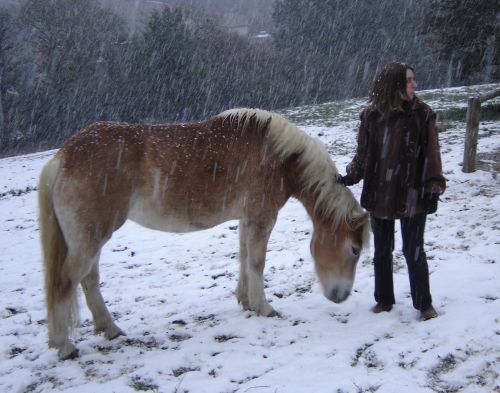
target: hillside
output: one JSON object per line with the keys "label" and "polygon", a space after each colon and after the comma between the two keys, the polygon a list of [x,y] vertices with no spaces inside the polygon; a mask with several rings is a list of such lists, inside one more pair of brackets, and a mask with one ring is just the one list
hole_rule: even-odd
{"label": "hillside", "polygon": [[[440,139],[444,170],[449,185],[436,215],[428,216],[426,244],[434,303],[440,317],[423,323],[411,305],[407,273],[397,233],[394,272],[396,304],[392,312],[374,316],[369,310],[373,303],[373,270],[370,249],[361,256],[352,295],[342,304],[330,303],[320,292],[309,250],[311,223],[301,204],[293,199],[282,209],[268,246],[265,280],[267,297],[282,314],[280,318],[263,318],[241,309],[234,296],[238,272],[238,222],[228,222],[209,230],[187,234],[170,234],[147,230],[129,222],[116,232],[103,251],[101,259],[102,293],[116,321],[128,334],[110,342],[92,332],[91,315],[81,299],[81,324],[74,336],[82,355],[76,360],[59,362],[55,351],[48,349],[37,219],[37,180],[40,169],[54,151],[0,159],[0,392],[153,392],[348,393],[440,392],[483,393],[500,392],[500,217],[500,180],[497,167],[500,148],[500,117],[481,122],[478,150],[481,163],[477,172],[468,175],[461,172],[466,98],[472,94],[499,86],[492,85],[421,92],[423,96],[440,115]],[[342,174],[355,149],[357,117],[364,100],[349,100],[282,111],[286,117],[296,122],[304,131],[324,142]],[[359,184],[351,189],[359,197]]]}

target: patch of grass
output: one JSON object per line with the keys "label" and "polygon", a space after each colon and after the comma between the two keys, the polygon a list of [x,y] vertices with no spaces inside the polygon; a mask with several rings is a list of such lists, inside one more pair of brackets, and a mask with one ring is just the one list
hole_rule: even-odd
{"label": "patch of grass", "polygon": [[172,374],[176,377],[178,377],[188,372],[199,371],[200,371],[200,368],[198,367],[182,367],[172,370]]}
{"label": "patch of grass", "polygon": [[[437,109],[436,112],[438,116],[439,121],[461,121],[465,122],[467,113],[467,107],[449,107],[444,109]],[[487,102],[481,105],[480,121],[496,121],[500,120],[500,104],[493,103],[491,104]]]}
{"label": "patch of grass", "polygon": [[188,334],[171,334],[169,337],[170,340],[176,342],[180,342],[188,340],[192,338],[193,337]]}
{"label": "patch of grass", "polygon": [[380,385],[371,386],[364,388],[366,387],[361,387],[355,384],[354,385],[356,388],[356,393],[374,393],[382,386]]}
{"label": "patch of grass", "polygon": [[363,361],[363,365],[367,368],[376,368],[383,369],[383,364],[378,358],[375,352],[371,348],[375,343],[368,343],[363,346],[358,348],[352,362],[351,363],[351,367],[355,367],[359,364],[362,359]]}
{"label": "patch of grass", "polygon": [[229,341],[233,339],[239,338],[238,336],[230,335],[218,335],[214,337],[215,341],[219,343],[225,342]]}
{"label": "patch of grass", "polygon": [[[321,125],[327,127],[331,127],[336,125],[341,122],[352,121],[357,121],[360,112],[366,105],[367,101],[367,97],[356,98],[329,102],[314,105],[310,105],[294,108],[285,109],[279,112],[292,122],[301,125]],[[452,89],[441,89],[422,91],[418,93],[419,97],[433,108],[438,114],[438,119],[440,122],[451,121],[458,121],[465,122],[468,102],[469,98],[497,89],[500,84],[492,84],[488,85],[469,86]],[[493,120],[500,120],[500,96],[482,104],[481,121]]]}
{"label": "patch of grass", "polygon": [[[448,131],[458,126],[456,121],[443,120],[439,118],[438,117],[437,125],[438,131],[439,133],[443,133]],[[464,133],[465,131],[465,125],[464,127]]]}
{"label": "patch of grass", "polygon": [[496,121],[500,120],[500,103],[492,103],[486,102],[488,103],[483,103],[481,106],[481,121]]}
{"label": "patch of grass", "polygon": [[0,198],[3,198],[7,196],[21,196],[34,191],[37,191],[37,187],[32,187],[28,186],[24,189],[20,189],[14,190],[14,189],[1,193],[0,194]]}
{"label": "patch of grass", "polygon": [[467,108],[463,107],[456,107],[454,108],[449,108],[442,110],[436,110],[437,118],[438,116],[439,121],[443,122],[450,121],[465,121],[466,119]]}
{"label": "patch of grass", "polygon": [[126,339],[122,341],[122,345],[150,349],[156,348],[160,345],[159,344],[155,338],[151,336],[147,339],[143,340],[138,338],[126,338]]}
{"label": "patch of grass", "polygon": [[9,352],[9,358],[11,359],[19,355],[25,351],[26,351],[26,348],[14,347],[12,347]]}
{"label": "patch of grass", "polygon": [[150,391],[157,392],[159,391],[159,387],[152,379],[148,378],[144,378],[138,375],[134,375],[131,379],[130,384],[129,384],[134,390],[139,391]]}
{"label": "patch of grass", "polygon": [[438,357],[439,361],[435,366],[428,371],[429,387],[435,391],[439,392],[443,392],[452,393],[459,392],[464,386],[453,386],[442,380],[442,375],[448,373],[453,370],[457,367],[458,362],[455,356],[450,353],[443,357]]}
{"label": "patch of grass", "polygon": [[410,369],[414,367],[417,363],[418,362],[418,358],[415,358],[411,360],[407,360],[406,355],[408,354],[403,353],[399,353],[399,357],[398,366],[404,369]]}
{"label": "patch of grass", "polygon": [[[42,378],[37,381],[30,384],[25,388],[24,392],[28,393],[37,391],[46,390],[44,391],[55,389],[62,385],[62,384],[56,377],[52,376],[47,376]],[[48,385],[39,390],[39,388],[43,385]]]}
{"label": "patch of grass", "polygon": [[357,99],[353,99],[329,102],[316,105],[305,106],[297,108],[288,109],[281,112],[285,117],[294,123],[302,125],[319,124],[329,127],[333,126],[341,122],[349,121],[357,119],[361,110],[366,103],[366,98],[361,98]]}

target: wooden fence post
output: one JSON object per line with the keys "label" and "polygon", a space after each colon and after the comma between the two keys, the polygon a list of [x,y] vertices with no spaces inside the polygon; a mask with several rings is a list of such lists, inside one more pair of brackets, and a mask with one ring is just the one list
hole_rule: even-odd
{"label": "wooden fence post", "polygon": [[496,97],[500,96],[500,89],[496,89],[496,90],[474,97],[469,98],[466,119],[466,128],[464,152],[463,165],[462,171],[466,173],[474,172],[476,168],[476,159],[479,127],[481,103]]}
{"label": "wooden fence post", "polygon": [[478,136],[480,115],[481,101],[479,97],[471,97],[468,102],[468,108],[466,118],[466,126],[465,141],[463,163],[462,171],[466,173],[470,173],[475,171]]}

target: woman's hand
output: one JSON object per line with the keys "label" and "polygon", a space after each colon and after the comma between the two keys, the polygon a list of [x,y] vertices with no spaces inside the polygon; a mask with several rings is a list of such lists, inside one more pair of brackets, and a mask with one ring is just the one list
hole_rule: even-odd
{"label": "woman's hand", "polygon": [[439,195],[434,193],[425,193],[423,197],[423,198],[422,202],[427,214],[431,214],[436,212],[439,198]]}
{"label": "woman's hand", "polygon": [[345,186],[351,186],[355,184],[353,180],[349,175],[343,176],[339,174],[337,174],[336,179],[337,183],[339,183]]}

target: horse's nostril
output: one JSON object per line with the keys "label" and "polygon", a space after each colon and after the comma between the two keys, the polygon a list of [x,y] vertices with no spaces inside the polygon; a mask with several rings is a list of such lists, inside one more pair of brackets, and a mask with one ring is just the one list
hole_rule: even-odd
{"label": "horse's nostril", "polygon": [[340,301],[339,298],[339,290],[336,288],[334,288],[331,293],[330,298],[331,301],[338,303]]}
{"label": "horse's nostril", "polygon": [[330,294],[330,296],[328,296],[329,300],[330,300],[336,303],[340,303],[347,299],[349,295],[349,291],[347,291],[343,288],[342,288],[337,287],[333,288]]}

